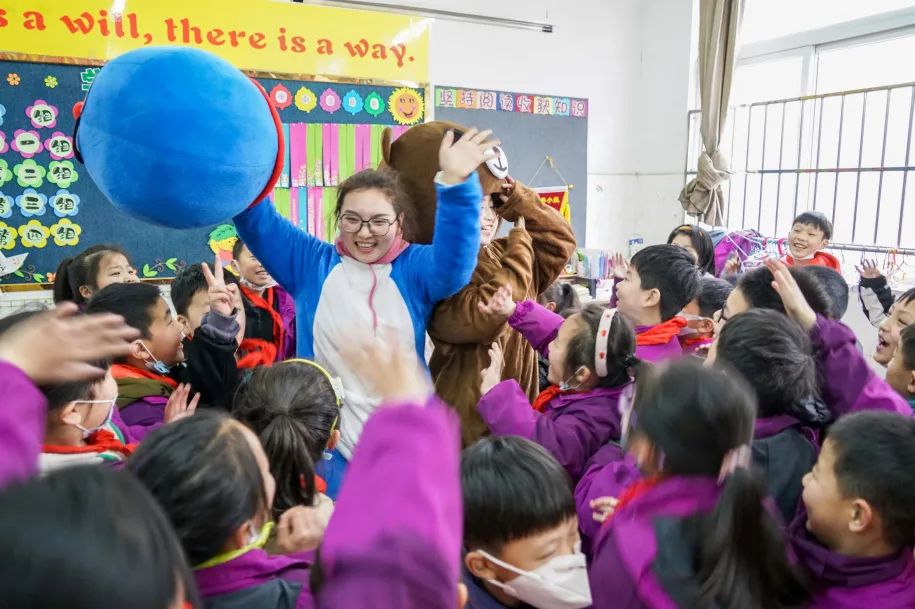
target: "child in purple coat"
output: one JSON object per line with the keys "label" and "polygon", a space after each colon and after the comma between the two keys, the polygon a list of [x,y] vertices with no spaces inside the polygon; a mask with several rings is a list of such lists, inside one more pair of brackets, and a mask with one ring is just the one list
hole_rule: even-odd
{"label": "child in purple coat", "polygon": [[531,301],[513,304],[509,288],[500,288],[486,306],[491,312],[507,316],[510,326],[522,334],[538,352],[549,359],[549,381],[554,384],[540,395],[532,406],[516,380],[499,381],[502,371],[501,354],[491,350],[493,364],[484,373],[481,399],[478,405],[479,412],[494,435],[518,435],[539,443],[563,465],[575,482],[583,472],[586,461],[606,442],[620,439],[620,400],[628,397],[633,369],[637,361],[634,356],[635,338],[626,320],[614,310],[594,303],[566,319]]}
{"label": "child in purple coat", "polygon": [[645,248],[634,255],[630,262],[623,279],[616,288],[619,311],[634,327],[637,339],[636,356],[643,360],[657,362],[681,357],[683,352],[678,336],[688,323],[678,314],[698,294],[700,271],[695,265],[695,259],[684,249],[675,245],[656,245]]}
{"label": "child in purple coat", "polygon": [[633,409],[627,417],[627,448],[646,477],[619,497],[607,521],[598,534],[589,571],[594,609],[636,609],[709,606],[772,609],[797,606],[807,598],[803,584],[788,560],[780,527],[764,506],[764,488],[749,468],[755,406],[752,391],[735,377],[700,367],[689,360],[671,364],[655,378],[641,378]]}
{"label": "child in purple coat", "polygon": [[465,609],[502,609],[510,607],[523,607],[572,609],[590,606],[591,596],[587,578],[586,559],[579,549],[578,525],[568,474],[539,444],[514,436],[484,438],[464,450],[461,459],[462,490],[464,502],[464,559],[463,582],[468,587],[469,599]]}
{"label": "child in purple coat", "polygon": [[867,412],[846,416],[831,428],[815,467],[804,477],[803,510],[790,526],[792,546],[800,564],[809,570],[813,583],[813,609],[849,609],[866,606],[894,609],[915,607],[915,562],[913,555],[915,536],[915,422],[911,418],[885,412]]}
{"label": "child in purple coat", "polygon": [[263,549],[273,529],[271,511],[274,499],[275,482],[269,470],[268,461],[257,437],[248,429],[224,414],[212,410],[201,412],[150,433],[128,463],[126,470],[135,475],[159,502],[175,529],[194,572],[198,588],[209,609],[240,606],[255,608],[289,608],[314,607],[308,584],[309,570],[318,540],[296,533],[304,527],[305,508],[292,508],[278,519],[277,546],[290,555],[270,556]]}

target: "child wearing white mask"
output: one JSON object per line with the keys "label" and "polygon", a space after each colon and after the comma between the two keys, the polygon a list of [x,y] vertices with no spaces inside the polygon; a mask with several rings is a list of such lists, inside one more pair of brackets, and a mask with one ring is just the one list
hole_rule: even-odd
{"label": "child wearing white mask", "polygon": [[533,608],[540,609],[580,609],[591,605],[585,556],[581,553],[577,519],[570,479],[562,466],[538,444],[516,436],[485,438],[469,447],[462,454],[461,471],[464,512],[464,540],[465,550],[462,579],[469,591],[466,609]]}

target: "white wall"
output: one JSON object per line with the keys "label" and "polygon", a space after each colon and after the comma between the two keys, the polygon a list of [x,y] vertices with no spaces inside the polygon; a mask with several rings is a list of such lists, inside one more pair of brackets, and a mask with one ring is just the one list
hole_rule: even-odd
{"label": "white wall", "polygon": [[384,0],[391,3],[552,23],[554,34],[523,31],[438,19],[431,28],[430,73],[432,83],[582,97],[589,98],[588,197],[588,236],[583,246],[611,249],[624,248],[630,236],[638,232],[649,242],[661,242],[682,217],[676,196],[681,186],[686,146],[686,116],[689,81],[692,2],[688,0],[488,0]]}

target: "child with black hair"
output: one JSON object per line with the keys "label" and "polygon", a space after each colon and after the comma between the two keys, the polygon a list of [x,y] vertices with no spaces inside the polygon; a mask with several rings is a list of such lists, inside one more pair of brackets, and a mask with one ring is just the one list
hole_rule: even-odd
{"label": "child with black hair", "polygon": [[635,355],[635,335],[626,320],[615,311],[594,302],[566,320],[532,301],[513,303],[510,288],[501,287],[484,307],[487,313],[506,317],[510,326],[522,334],[534,348],[550,361],[549,379],[553,384],[531,404],[517,382],[512,379],[502,381],[501,353],[495,348],[490,351],[492,365],[483,372],[482,397],[478,405],[479,412],[493,434],[522,436],[543,445],[563,466],[575,481],[581,476],[586,461],[606,442],[618,439],[620,434],[619,402],[628,392],[637,362]]}
{"label": "child with black hair", "polygon": [[701,227],[696,225],[685,224],[677,227],[670,234],[666,243],[678,246],[686,250],[693,258],[697,267],[704,273],[712,277],[716,277],[717,273],[715,261],[715,250],[713,242],[708,232]]}
{"label": "child with black hair", "polygon": [[[104,371],[102,378],[43,384],[38,387],[46,401],[47,412],[42,451],[39,457],[39,469],[42,474],[65,467],[83,464],[121,464],[133,450],[132,438],[127,428],[119,419],[114,420],[117,387],[110,371],[110,359],[91,362],[94,367]],[[41,310],[31,310],[10,315],[0,320],[0,336],[41,315]]]}
{"label": "child with black hair", "polygon": [[76,315],[78,305],[63,302],[54,309],[28,316],[13,324],[0,334],[0,393],[3,397],[4,407],[0,409],[0,487],[35,474],[38,470],[38,460],[45,435],[47,401],[38,386],[97,381],[105,377],[105,370],[94,363],[127,354],[139,332],[125,324],[123,319],[115,315]]}
{"label": "child with black hair", "polygon": [[[191,265],[179,272],[171,286],[171,298],[176,314],[176,319],[182,330],[182,345],[187,366],[188,378],[200,391],[203,406],[230,410],[241,376],[238,363],[238,346],[243,339],[246,320],[240,289],[223,270],[221,261],[217,255],[212,272],[206,263]],[[233,345],[236,349],[234,357],[229,357],[228,352]]]}
{"label": "child with black hair", "polygon": [[911,325],[915,325],[915,288],[912,288],[901,295],[893,305],[888,316],[880,324],[878,330],[878,343],[873,356],[873,360],[884,367],[888,365],[897,348],[902,330]]}
{"label": "child with black hair", "polygon": [[73,257],[62,260],[55,273],[53,287],[53,299],[55,303],[71,301],[83,307],[93,294],[113,283],[135,282],[140,281],[126,254],[120,247],[109,244],[98,244],[90,247]]}
{"label": "child with black hair", "polygon": [[579,549],[578,522],[568,474],[541,446],[519,437],[507,436],[482,439],[463,451],[461,458],[461,483],[464,511],[464,554],[462,578],[468,589],[467,609],[494,609],[523,606],[544,609],[585,607],[591,604],[585,558]]}
{"label": "child with black hair", "polygon": [[841,272],[840,262],[832,255],[824,251],[832,238],[833,230],[833,223],[820,211],[806,211],[797,216],[794,220],[787,242],[790,253],[785,255],[782,261],[787,265],[800,267],[814,265],[825,266]]}
{"label": "child with black hair", "polygon": [[715,314],[722,309],[733,288],[729,282],[707,275],[700,280],[699,291],[695,298],[684,307],[679,315],[687,321],[686,327],[679,334],[680,344],[685,354],[704,357],[715,336]]}
{"label": "child with black hair", "polygon": [[752,445],[753,461],[764,475],[767,491],[778,507],[785,522],[790,522],[796,511],[801,492],[801,479],[816,461],[818,450],[818,430],[831,420],[831,415],[819,399],[816,364],[808,335],[795,321],[784,315],[768,309],[753,309],[736,316],[724,326],[706,361],[710,365],[720,366],[739,372],[755,392],[758,408]]}
{"label": "child with black hair", "polygon": [[234,401],[233,414],[259,437],[270,464],[270,470],[277,482],[273,511],[275,516],[297,505],[320,506],[324,525],[332,512],[332,501],[326,496],[327,484],[316,472],[325,450],[332,450],[339,438],[339,411],[342,400],[342,389],[339,379],[333,377],[319,364],[305,359],[290,359],[270,367],[260,367],[242,384]]}
{"label": "child with black hair", "polygon": [[[738,314],[754,308],[771,309],[783,314],[787,312],[782,299],[774,288],[772,271],[766,265],[742,274],[717,317],[719,331],[728,320]],[[800,269],[790,268],[788,270],[801,291],[805,299],[817,314],[828,317],[832,303],[825,289],[815,277],[807,273],[802,273]]]}
{"label": "child with black hair", "polygon": [[[235,335],[237,328],[232,327],[221,333],[214,327],[211,332],[197,331],[194,340],[202,345],[195,353],[206,353],[208,357],[198,357],[186,367],[180,326],[172,316],[170,308],[157,287],[150,284],[112,284],[95,295],[86,307],[88,312],[107,312],[121,315],[129,325],[140,331],[141,338],[134,342],[130,353],[112,365],[112,374],[117,382],[119,415],[129,428],[134,440],[141,442],[145,435],[165,422],[165,413],[174,411],[178,417],[194,410],[202,396],[207,396],[207,404],[219,406],[219,400],[236,381],[234,352],[236,348]],[[231,308],[231,296],[224,288],[219,295],[220,307]],[[188,404],[189,390],[185,382],[197,389],[197,394]]]}
{"label": "child with black hair", "polygon": [[825,315],[831,319],[841,320],[847,311],[849,302],[849,286],[841,273],[829,267],[816,265],[811,265],[798,269],[803,273],[813,276],[824,290],[829,298],[830,305]]}
{"label": "child with black hair", "polygon": [[246,322],[244,329],[244,337],[240,344],[239,363],[240,368],[252,368],[259,365],[267,365],[293,357],[296,353],[295,342],[295,301],[270,275],[239,237],[233,247],[233,258],[235,267],[238,272]]}
{"label": "child with black hair", "polygon": [[[581,310],[581,302],[573,286],[568,283],[556,281],[544,292],[537,298],[537,302],[549,310],[557,313],[565,319]],[[549,372],[549,360],[538,353],[539,390],[544,392],[551,384],[548,378]]]}
{"label": "child with black hair", "polygon": [[792,547],[800,565],[809,571],[812,580],[813,601],[810,609],[840,609],[867,606],[894,609],[915,608],[915,562],[912,557],[915,544],[915,435],[915,422],[911,418],[884,412],[865,412],[844,417],[831,428],[815,467],[804,477],[803,510],[792,523],[790,529]]}
{"label": "child with black hair", "polygon": [[635,254],[629,264],[625,276],[616,289],[619,311],[635,328],[637,345],[636,354],[642,360],[657,362],[682,356],[682,350],[678,337],[679,333],[686,325],[686,321],[677,314],[695,297],[699,289],[699,271],[692,256],[682,248],[675,245],[656,245],[647,247]]}
{"label": "child with black hair", "polygon": [[0,587],[3,607],[39,607],[46,609],[202,609],[184,554],[172,528],[154,499],[133,477],[104,468],[84,466],[66,469],[0,491],[0,553],[8,557],[0,571]]}
{"label": "child with black hair", "polygon": [[207,411],[151,433],[128,462],[127,469],[146,487],[159,503],[175,530],[194,573],[201,596],[209,609],[225,607],[312,607],[308,582],[308,572],[316,540],[302,532],[302,508],[294,508],[280,517],[277,533],[278,547],[290,555],[270,557],[262,550],[273,528],[271,513],[274,498],[275,482],[259,439],[247,428],[219,411]]}
{"label": "child with black hair", "polygon": [[751,391],[734,376],[698,367],[696,363],[687,360],[670,364],[658,374],[640,377],[634,405],[626,415],[626,445],[645,477],[612,502],[606,522],[598,534],[589,573],[595,608],[714,607],[773,608],[801,606],[807,595],[800,578],[789,563],[780,527],[764,506],[764,489],[749,467],[756,404]]}
{"label": "child with black hair", "polygon": [[888,366],[886,380],[909,403],[915,413],[915,324],[905,328],[900,335],[900,340],[893,358]]}
{"label": "child with black hair", "polygon": [[[577,293],[572,285],[566,282],[555,281],[536,299],[538,303],[551,311],[567,317],[581,308],[581,303]],[[572,311],[567,314],[563,313],[570,310]]]}

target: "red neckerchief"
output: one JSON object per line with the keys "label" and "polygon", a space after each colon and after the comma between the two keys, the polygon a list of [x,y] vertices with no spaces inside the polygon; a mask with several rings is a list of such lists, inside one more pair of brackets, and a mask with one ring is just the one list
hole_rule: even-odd
{"label": "red neckerchief", "polygon": [[136,444],[124,444],[111,432],[105,429],[101,429],[92,434],[87,440],[87,445],[81,446],[43,445],[43,452],[47,453],[64,454],[99,453],[110,451],[118,452],[126,457],[131,455],[137,446]]}
{"label": "red neckerchief", "polygon": [[687,347],[691,347],[695,345],[707,344],[713,340],[713,337],[709,337],[693,336],[694,337],[681,338],[680,341],[682,346]]}
{"label": "red neckerchief", "polygon": [[559,386],[555,385],[550,385],[549,387],[539,394],[532,404],[532,408],[537,411],[542,413],[547,405],[556,397],[561,393]]}
{"label": "red neckerchief", "polygon": [[242,355],[239,359],[237,365],[241,368],[251,368],[261,365],[270,365],[276,361],[277,354],[283,346],[285,335],[284,325],[281,315],[274,309],[275,295],[275,288],[269,288],[264,292],[266,299],[246,286],[240,286],[241,290],[244,295],[253,306],[266,312],[270,315],[273,323],[273,342],[269,343],[263,339],[251,338],[244,338],[239,348]]}
{"label": "red neckerchief", "polygon": [[645,493],[660,482],[660,478],[656,476],[655,477],[647,478],[636,481],[625,489],[623,491],[618,498],[618,502],[614,510],[613,515],[604,522],[602,526],[605,526],[615,515],[619,513],[622,508],[637,498]]}
{"label": "red neckerchief", "polygon": [[140,378],[154,380],[161,382],[173,388],[178,388],[178,383],[172,378],[147,370],[140,369],[135,367],[123,364],[113,364],[111,368],[112,375],[116,380],[130,378]]}
{"label": "red neckerchief", "polygon": [[687,320],[681,317],[675,317],[667,321],[653,326],[637,334],[637,338],[636,342],[638,346],[650,346],[667,344],[688,324]]}

